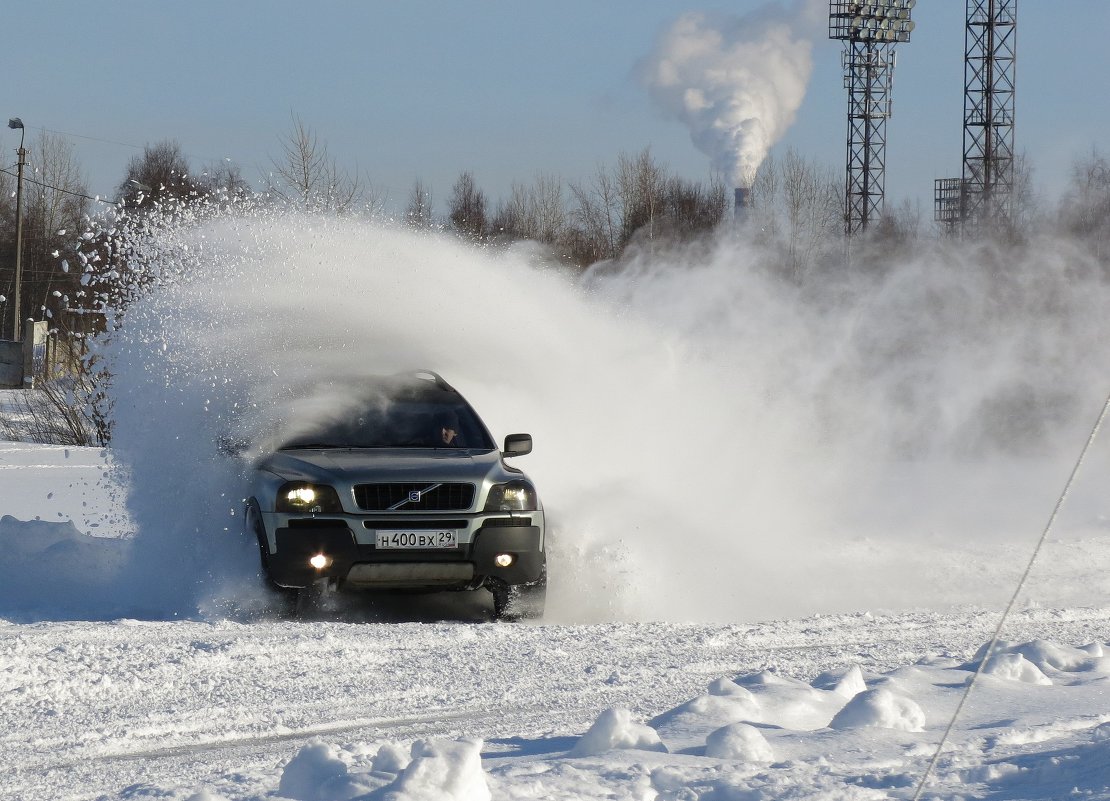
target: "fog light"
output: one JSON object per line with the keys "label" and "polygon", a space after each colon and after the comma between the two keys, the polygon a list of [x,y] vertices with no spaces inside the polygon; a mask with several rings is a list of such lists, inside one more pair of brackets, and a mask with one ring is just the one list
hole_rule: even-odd
{"label": "fog light", "polygon": [[309,562],[312,567],[318,570],[321,570],[331,565],[332,559],[324,554],[320,553],[315,555],[310,558]]}
{"label": "fog light", "polygon": [[497,554],[493,560],[496,566],[503,568],[509,567],[514,561],[515,557],[511,554]]}

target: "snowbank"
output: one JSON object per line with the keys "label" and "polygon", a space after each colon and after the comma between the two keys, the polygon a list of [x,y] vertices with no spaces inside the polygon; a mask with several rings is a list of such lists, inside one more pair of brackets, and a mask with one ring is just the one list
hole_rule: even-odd
{"label": "snowbank", "polygon": [[[402,748],[382,744],[368,771],[356,776],[321,742],[305,747],[285,768],[278,794],[305,801],[353,798],[426,801],[509,799],[577,799],[585,797],[734,798],[809,798],[880,799],[909,790],[918,779],[974,666],[936,658],[866,678],[858,665],[821,674],[810,683],[764,671],[711,682],[708,692],[655,717],[649,725],[638,723],[628,709],[608,708],[566,754],[520,760],[492,758],[484,770],[479,758],[479,741],[414,742],[411,763],[405,767]],[[964,721],[951,746],[966,755],[940,768],[934,782],[964,798],[991,798],[1021,790],[1022,798],[1055,798],[1078,793],[1103,797],[1110,791],[1110,711],[1092,719],[1090,704],[1110,676],[1101,660],[1100,642],[1074,649],[1043,641],[1005,644],[986,669],[990,676],[1015,680],[993,685],[992,695],[978,698],[979,717]],[[1041,722],[1000,718],[999,710],[1020,707],[1023,701],[1033,708],[1044,706],[1048,717]],[[1071,676],[1070,688],[1034,680],[1040,672],[1034,661]],[[913,696],[931,698],[939,710],[931,721]],[[1028,697],[1030,693],[1061,693],[1051,700]],[[967,767],[978,748],[983,764]],[[745,721],[716,726],[722,719],[744,717]],[[866,735],[866,752],[858,747]]]}
{"label": "snowbank", "polygon": [[666,751],[656,731],[650,727],[633,720],[631,712],[625,709],[612,708],[603,712],[588,731],[582,736],[569,753],[570,756],[594,756],[616,749],[630,749],[650,751]]}

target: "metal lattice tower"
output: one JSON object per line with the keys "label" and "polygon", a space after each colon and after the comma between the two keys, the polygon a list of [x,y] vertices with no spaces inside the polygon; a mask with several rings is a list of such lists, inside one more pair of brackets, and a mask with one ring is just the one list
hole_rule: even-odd
{"label": "metal lattice tower", "polygon": [[1014,182],[1014,124],[1015,116],[1017,0],[966,0],[963,169],[961,179],[940,179],[936,181],[935,218],[953,229],[971,230],[1008,225],[1012,219]]}
{"label": "metal lattice tower", "polygon": [[965,102],[963,171],[965,205],[965,223],[982,224],[1011,219],[1014,178],[1014,139],[1017,0],[968,0],[965,40]]}
{"label": "metal lattice tower", "polygon": [[865,2],[830,0],[829,38],[845,41],[842,61],[845,87],[848,91],[848,126],[845,195],[845,231],[848,236],[866,231],[870,223],[879,219],[883,211],[885,197],[886,121],[891,116],[893,72],[895,64],[894,44],[909,41],[914,25],[909,16],[917,0],[872,0]]}

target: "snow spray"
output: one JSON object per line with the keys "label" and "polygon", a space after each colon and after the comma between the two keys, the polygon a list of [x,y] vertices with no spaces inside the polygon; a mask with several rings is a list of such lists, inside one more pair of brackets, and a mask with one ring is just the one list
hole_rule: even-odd
{"label": "snow spray", "polygon": [[[536,481],[549,521],[550,622],[617,620],[739,621],[831,611],[998,603],[1018,570],[1064,462],[1072,452],[1101,387],[1096,366],[1110,363],[1109,289],[1083,255],[1057,242],[1034,243],[1020,259],[949,242],[882,273],[816,275],[802,287],[769,274],[760,253],[730,235],[709,249],[657,251],[577,275],[529,244],[503,249],[477,247],[440,234],[345,218],[246,208],[143,235],[145,269],[152,271],[98,351],[113,376],[115,458],[128,485],[130,513],[138,526],[128,591],[153,606],[194,611],[212,593],[250,593],[257,584],[254,545],[240,533],[244,475],[218,448],[222,435],[258,430],[283,415],[340,404],[341,386],[371,374],[416,368],[436,369],[470,398],[498,439],[518,430],[533,434],[536,450],[520,462]],[[1080,542],[1109,518],[1103,493],[1076,487],[1075,518],[1061,523],[1061,537],[1075,539],[1068,576],[1088,571]],[[1029,591],[1042,600],[1059,589],[1050,583]]]}

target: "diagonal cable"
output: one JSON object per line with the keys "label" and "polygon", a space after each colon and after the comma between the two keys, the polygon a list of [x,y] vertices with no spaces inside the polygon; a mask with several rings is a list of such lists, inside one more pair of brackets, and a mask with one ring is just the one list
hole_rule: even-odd
{"label": "diagonal cable", "polygon": [[919,801],[925,785],[933,771],[956,722],[978,679],[996,647],[1005,623],[1013,608],[1024,585],[1030,574],[1037,557],[1055,523],[1057,518],[1091,446],[1096,439],[1110,408],[1110,395],[1108,395],[1096,422],[1075,464],[1060,496],[1036,545],[1027,565],[998,623],[994,633],[950,720],[940,741],[912,797],[912,801]]}

